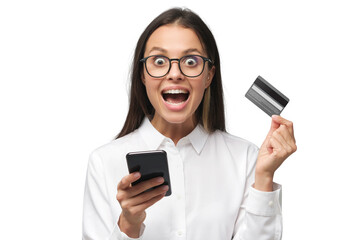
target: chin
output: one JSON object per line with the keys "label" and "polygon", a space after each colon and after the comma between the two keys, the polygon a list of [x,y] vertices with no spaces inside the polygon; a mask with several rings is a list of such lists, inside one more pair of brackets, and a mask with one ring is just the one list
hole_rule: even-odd
{"label": "chin", "polygon": [[192,124],[195,122],[194,119],[194,115],[182,113],[177,112],[173,112],[169,113],[170,112],[166,112],[162,114],[161,113],[161,118],[166,122],[170,124],[186,124],[184,125]]}
{"label": "chin", "polygon": [[164,119],[169,123],[174,124],[182,124],[190,122],[192,122],[192,117],[180,116],[175,116],[179,114],[172,114],[170,115],[171,114],[167,115]]}

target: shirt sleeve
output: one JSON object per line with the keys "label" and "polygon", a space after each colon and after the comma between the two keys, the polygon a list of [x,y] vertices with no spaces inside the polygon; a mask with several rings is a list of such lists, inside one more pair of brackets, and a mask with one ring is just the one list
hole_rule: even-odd
{"label": "shirt sleeve", "polygon": [[[83,232],[82,239],[85,240],[135,240],[134,238],[130,238],[125,234],[121,232],[116,221],[114,221],[108,199],[110,199],[106,190],[107,189],[104,175],[103,166],[100,156],[94,152],[90,156],[87,172],[85,186],[83,209]],[[140,234],[140,238],[136,238],[141,240],[145,226],[142,225]]]}
{"label": "shirt sleeve", "polygon": [[263,240],[280,240],[282,235],[282,225],[281,202],[281,186],[275,183],[274,184],[274,192],[262,192],[250,187],[248,196],[247,205],[242,206],[236,223],[236,229],[233,240],[248,240],[252,239]]}
{"label": "shirt sleeve", "polygon": [[257,155],[257,149],[255,153],[251,155],[247,171],[247,180],[243,202],[241,205],[239,213],[235,224],[235,228],[233,236],[233,240],[254,240],[252,239],[261,240],[280,240],[282,236],[282,224],[281,201],[281,185],[274,183],[272,192],[265,192],[257,190],[252,187],[254,180],[254,173]]}
{"label": "shirt sleeve", "polygon": [[143,238],[143,232],[145,228],[145,226],[143,223],[141,226],[140,233],[140,237],[138,238],[131,238],[129,237],[119,229],[118,225],[116,225],[114,230],[110,238],[110,240],[119,240],[117,239],[126,240],[142,240]]}

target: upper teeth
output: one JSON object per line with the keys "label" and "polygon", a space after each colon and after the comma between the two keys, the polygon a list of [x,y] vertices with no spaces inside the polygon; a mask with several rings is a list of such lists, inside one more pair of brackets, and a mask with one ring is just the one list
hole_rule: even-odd
{"label": "upper teeth", "polygon": [[167,90],[162,93],[167,94],[178,94],[185,93],[183,94],[189,93],[187,91],[180,89],[170,89],[172,90]]}

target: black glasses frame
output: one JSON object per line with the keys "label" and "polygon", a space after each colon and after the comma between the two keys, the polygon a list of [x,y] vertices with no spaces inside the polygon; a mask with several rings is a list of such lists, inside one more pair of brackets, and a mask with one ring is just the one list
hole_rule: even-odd
{"label": "black glasses frame", "polygon": [[[215,63],[210,59],[199,55],[186,55],[180,58],[173,58],[171,59],[165,56],[161,55],[151,55],[140,60],[140,62],[144,63],[145,64],[145,68],[147,72],[151,77],[156,78],[160,78],[165,76],[170,72],[172,65],[172,61],[176,61],[178,62],[178,66],[180,71],[184,76],[192,78],[200,76],[203,72],[205,67],[205,63],[208,62],[209,62],[211,66]],[[181,68],[180,63],[183,58],[192,57],[190,56],[195,56],[199,57],[203,59],[203,66],[202,70],[199,75],[194,76],[185,75]],[[160,76],[154,76],[150,74],[147,68],[147,64],[146,63],[148,58],[150,58],[151,57],[162,57],[168,59],[170,64],[169,63],[169,68],[167,72],[164,75]]]}

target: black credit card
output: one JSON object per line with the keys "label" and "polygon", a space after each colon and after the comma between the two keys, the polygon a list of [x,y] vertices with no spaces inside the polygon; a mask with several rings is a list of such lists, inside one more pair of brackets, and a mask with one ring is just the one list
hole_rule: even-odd
{"label": "black credit card", "polygon": [[280,115],[280,114],[288,103],[289,99],[283,94],[264,79],[259,75],[245,95],[245,97],[251,101],[266,113],[270,116],[275,115]]}

